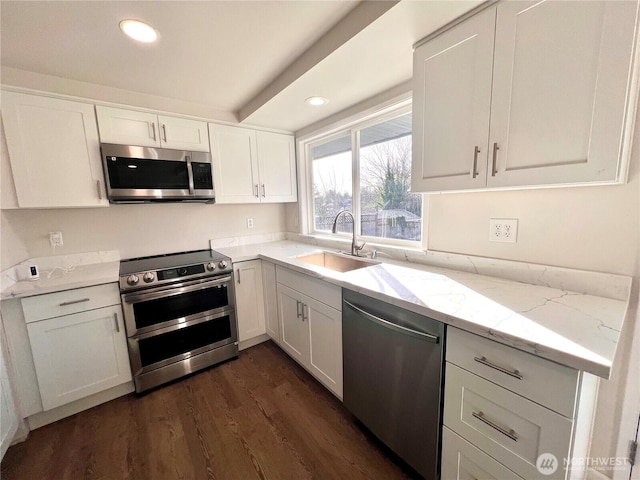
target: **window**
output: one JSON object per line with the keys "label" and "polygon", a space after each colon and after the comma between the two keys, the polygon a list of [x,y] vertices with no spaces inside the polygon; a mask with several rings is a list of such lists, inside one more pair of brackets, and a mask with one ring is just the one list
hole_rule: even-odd
{"label": "window", "polygon": [[311,233],[330,233],[336,215],[342,210],[350,211],[354,215],[355,227],[351,217],[347,215],[340,216],[336,231],[350,234],[354,227],[357,234],[373,241],[393,243],[421,243],[422,223],[422,195],[410,193],[411,158],[411,113],[405,108],[379,118],[354,126],[350,130],[312,140],[306,144],[309,166],[308,204],[309,228]]}

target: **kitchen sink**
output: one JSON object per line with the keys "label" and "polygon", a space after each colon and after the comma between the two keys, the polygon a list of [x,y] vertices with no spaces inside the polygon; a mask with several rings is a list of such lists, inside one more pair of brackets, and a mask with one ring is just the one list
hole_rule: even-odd
{"label": "kitchen sink", "polygon": [[296,257],[296,260],[337,271],[342,273],[378,264],[379,262],[352,256],[345,254],[326,252],[315,253]]}

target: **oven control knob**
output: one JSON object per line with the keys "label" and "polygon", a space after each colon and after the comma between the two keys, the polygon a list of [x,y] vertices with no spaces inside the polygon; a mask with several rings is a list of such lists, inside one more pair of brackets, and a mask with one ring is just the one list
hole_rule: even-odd
{"label": "oven control knob", "polygon": [[223,260],[219,262],[219,267],[222,269],[226,269],[228,265],[227,261]]}
{"label": "oven control knob", "polygon": [[131,286],[137,285],[139,281],[139,277],[136,275],[130,275],[127,279],[127,284]]}
{"label": "oven control knob", "polygon": [[206,264],[206,269],[210,271],[214,271],[216,268],[216,264],[214,262],[210,262]]}
{"label": "oven control knob", "polygon": [[143,278],[144,282],[148,283],[152,282],[155,278],[155,276],[152,272],[148,272],[144,274]]}

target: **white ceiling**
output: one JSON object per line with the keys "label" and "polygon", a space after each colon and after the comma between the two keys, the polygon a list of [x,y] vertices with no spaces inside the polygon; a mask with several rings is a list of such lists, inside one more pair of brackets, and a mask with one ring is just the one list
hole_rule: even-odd
{"label": "white ceiling", "polygon": [[[161,97],[206,105],[212,110],[232,112],[245,124],[295,131],[410,79],[412,46],[416,41],[479,4],[479,0],[455,1],[411,0],[380,2],[292,0],[272,1],[13,1],[1,0],[0,5],[0,62],[3,66]],[[117,24],[124,18],[140,19],[154,26],[161,34],[160,42],[150,46],[135,43],[121,34]],[[313,95],[329,97],[330,103],[317,109],[307,106],[303,99]]]}

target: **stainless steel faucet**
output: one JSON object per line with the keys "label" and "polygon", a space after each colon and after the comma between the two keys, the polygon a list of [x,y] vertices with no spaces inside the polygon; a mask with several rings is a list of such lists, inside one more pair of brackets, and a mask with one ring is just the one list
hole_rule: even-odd
{"label": "stainless steel faucet", "polygon": [[333,234],[337,233],[337,224],[338,218],[342,215],[349,215],[352,220],[353,229],[353,234],[351,248],[351,256],[359,256],[358,253],[360,251],[365,247],[366,242],[364,242],[360,245],[357,244],[356,239],[355,223],[355,219],[352,213],[346,210],[343,210],[338,213],[334,219],[332,227],[332,232]]}

